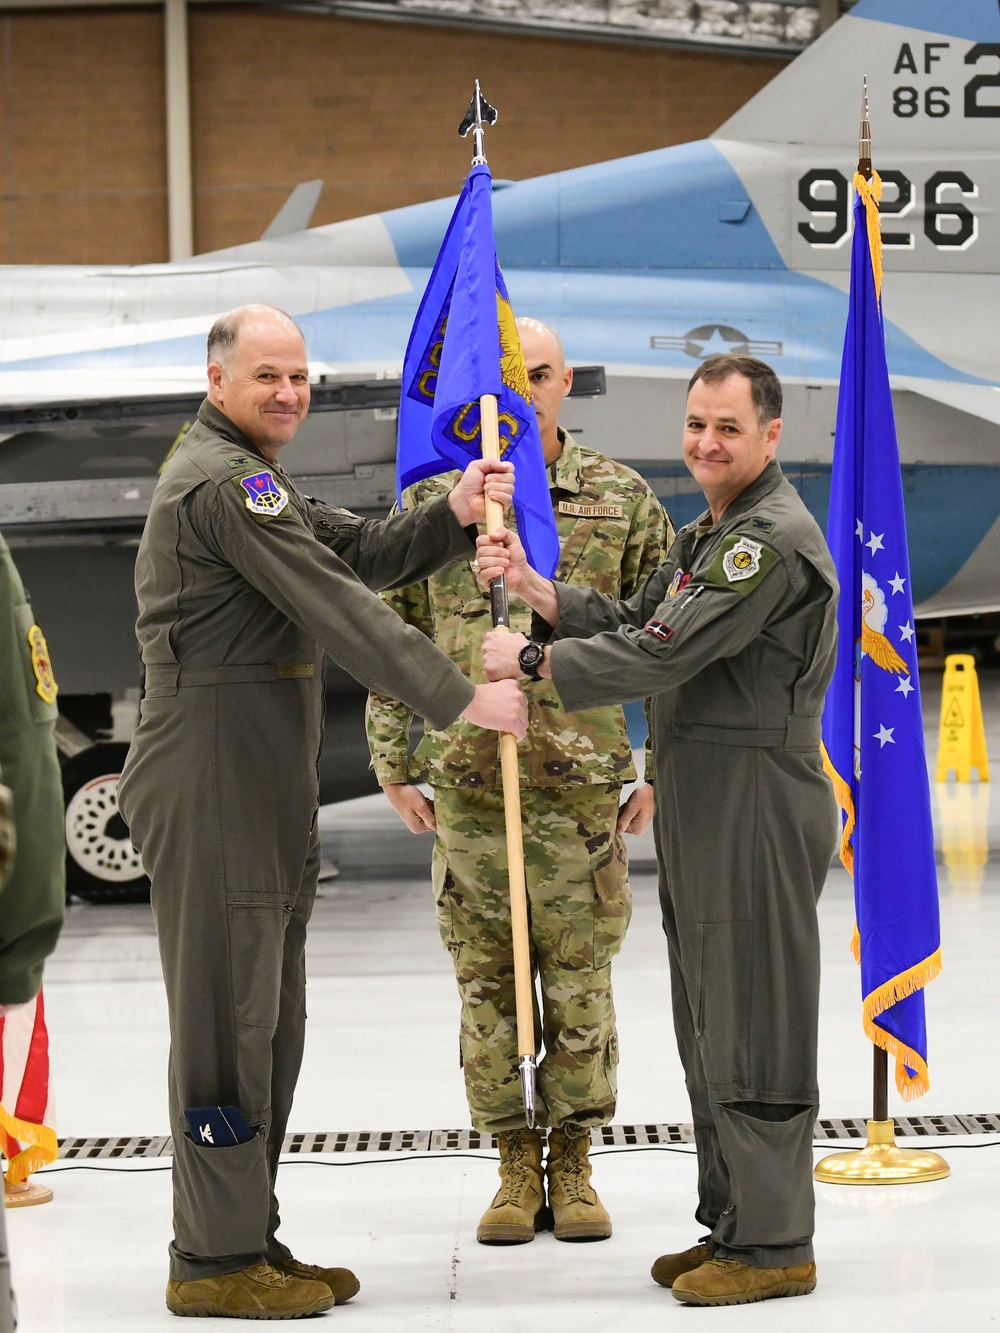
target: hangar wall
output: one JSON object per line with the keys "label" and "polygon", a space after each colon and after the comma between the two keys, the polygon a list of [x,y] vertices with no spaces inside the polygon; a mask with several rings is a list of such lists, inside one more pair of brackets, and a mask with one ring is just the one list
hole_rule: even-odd
{"label": "hangar wall", "polygon": [[[707,136],[783,67],[784,60],[352,19],[230,5],[196,5],[189,11],[196,252],[256,239],[297,182],[321,176],[327,182],[313,221],[320,224],[446,195],[459,188],[470,154],[455,132],[477,75],[502,116],[488,143],[494,176],[520,178]],[[0,263],[143,263],[168,259],[162,9],[18,11],[0,17]]]}

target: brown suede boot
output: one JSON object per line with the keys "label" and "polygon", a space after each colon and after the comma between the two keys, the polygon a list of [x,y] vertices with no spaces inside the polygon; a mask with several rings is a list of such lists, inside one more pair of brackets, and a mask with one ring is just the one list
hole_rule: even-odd
{"label": "brown suede boot", "polygon": [[321,1282],[290,1277],[267,1263],[261,1263],[235,1273],[187,1281],[170,1280],[167,1285],[166,1304],[171,1313],[181,1316],[208,1316],[250,1319],[290,1319],[323,1312],[333,1307],[335,1299],[328,1286]]}
{"label": "brown suede boot", "polygon": [[782,1268],[757,1268],[737,1261],[711,1258],[696,1269],[678,1277],[672,1287],[672,1293],[679,1301],[699,1305],[730,1305],[754,1302],[776,1297],[804,1295],[812,1292],[816,1285],[816,1269],[814,1263]]}
{"label": "brown suede boot", "polygon": [[518,1244],[533,1240],[535,1233],[547,1224],[547,1214],[542,1169],[542,1140],[537,1131],[522,1129],[498,1134],[501,1186],[481,1220],[477,1232],[477,1240],[484,1244]]}
{"label": "brown suede boot", "polygon": [[594,1241],[609,1238],[613,1232],[610,1217],[590,1184],[591,1168],[589,1161],[590,1133],[586,1128],[576,1132],[559,1129],[550,1132],[547,1168],[549,1202],[554,1215],[554,1231],[557,1239],[568,1241]]}
{"label": "brown suede boot", "polygon": [[296,1278],[322,1282],[331,1290],[336,1304],[343,1304],[355,1296],[360,1289],[360,1283],[355,1274],[349,1269],[336,1267],[326,1267],[303,1263],[291,1257],[287,1260],[277,1263],[273,1266],[288,1276]]}
{"label": "brown suede boot", "polygon": [[662,1286],[671,1288],[678,1277],[692,1271],[708,1261],[712,1256],[706,1245],[699,1243],[685,1252],[662,1255],[656,1259],[651,1270],[651,1275],[656,1282]]}

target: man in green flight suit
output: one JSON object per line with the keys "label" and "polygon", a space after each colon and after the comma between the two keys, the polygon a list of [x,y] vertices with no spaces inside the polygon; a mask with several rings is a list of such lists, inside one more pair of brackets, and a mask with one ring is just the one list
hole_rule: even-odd
{"label": "man in green flight suit", "polygon": [[[643,832],[652,817],[652,790],[641,785],[619,812],[620,787],[636,777],[622,709],[608,706],[568,716],[550,684],[528,682],[529,729],[518,750],[532,949],[541,985],[544,1054],[538,1070],[538,1119],[548,1127],[548,1195],[559,1240],[597,1240],[611,1235],[610,1218],[590,1185],[589,1130],[610,1120],[615,1108],[617,1044],[610,972],[630,918],[631,904],[622,831]],[[410,708],[394,698],[373,692],[367,712],[369,744],[379,782],[411,832],[436,831],[433,879],[441,935],[454,963],[462,1005],[461,1050],[467,1096],[474,1128],[499,1134],[501,1186],[476,1232],[481,1243],[515,1243],[532,1240],[545,1208],[541,1135],[526,1128],[519,1081],[504,814],[496,737],[458,721],[446,730],[427,731],[409,763]],[[558,578],[615,596],[630,596],[658,564],[672,534],[662,507],[646,482],[631,469],[576,442],[558,424],[560,409],[573,381],[558,336],[544,324],[523,317],[517,323],[537,416],[561,546]],[[489,601],[467,560],[385,596],[400,617],[436,643],[473,680],[482,680],[481,644],[491,622]],[[416,484],[403,496],[406,508],[444,494],[455,478],[452,474]],[[529,611],[513,606],[512,628],[529,628]],[[433,786],[433,804],[414,785],[423,780]]]}
{"label": "man in green flight suit", "polygon": [[469,528],[484,514],[483,490],[505,505],[513,494],[510,465],[473,462],[447,496],[388,522],[370,522],[302,496],[276,460],[309,409],[309,384],[304,339],[292,319],[271,307],[250,306],[219,319],[209,334],[208,399],[157,484],[137,558],[138,632],[146,670],[141,718],[121,780],[118,803],[151,878],[153,909],[166,987],[171,1036],[170,1113],[173,1142],[174,1230],[166,1305],[174,1314],[286,1319],[314,1313],[353,1296],[360,1285],[349,1270],[301,1264],[275,1236],[279,1221],[274,1179],[301,1058],[304,1035],[304,942],[319,870],[317,765],[322,737],[323,651],[370,687],[395,691],[439,727],[462,715],[472,724],[524,734],[527,708],[515,684],[473,686],[422,634],[406,628],[372,591],[411,581],[472,552]]}
{"label": "man in green flight suit", "polygon": [[[781,432],[781,387],[771,368],[749,357],[718,356],[707,359],[690,381],[683,456],[710,504],[706,514],[680,531],[666,561],[629,601],[541,579],[527,566],[513,533],[479,539],[482,579],[507,569],[510,584],[538,614],[533,628],[556,627],[556,641],[545,648],[539,671],[570,710],[651,695],[661,906],[669,948],[675,1030],[691,1099],[699,1160],[699,1221],[710,1233],[691,1250],[657,1259],[652,1276],[683,1302],[705,1305],[732,1304],[810,1292],[814,1288],[812,1142],[818,1099],[816,1076],[819,952],[816,906],[838,837],[834,799],[820,760],[820,719],[835,654],[837,581],[823,535],[773,458]],[[483,652],[488,679],[517,678],[521,636],[489,634]]]}

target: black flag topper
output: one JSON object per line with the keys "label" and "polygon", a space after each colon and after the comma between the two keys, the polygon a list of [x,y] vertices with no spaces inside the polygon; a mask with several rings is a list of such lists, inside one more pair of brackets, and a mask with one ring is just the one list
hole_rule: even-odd
{"label": "black flag topper", "polygon": [[458,133],[465,138],[471,129],[475,131],[475,152],[472,164],[485,163],[483,136],[484,125],[492,126],[498,120],[498,111],[483,98],[478,78],[475,82],[475,91],[469,108],[459,127]]}

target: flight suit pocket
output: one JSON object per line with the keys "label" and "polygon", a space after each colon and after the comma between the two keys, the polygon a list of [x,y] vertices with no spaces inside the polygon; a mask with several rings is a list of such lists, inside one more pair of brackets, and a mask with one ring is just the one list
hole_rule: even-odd
{"label": "flight suit pocket", "polygon": [[25,675],[31,720],[40,724],[54,722],[58,716],[58,707],[56,703],[57,688],[44,635],[35,621],[31,604],[26,602],[13,607],[19,643]]}
{"label": "flight suit pocket", "polygon": [[277,1024],[281,993],[285,932],[293,911],[293,904],[290,899],[276,895],[233,895],[227,898],[232,995],[236,1020],[241,1025],[273,1031]]}
{"label": "flight suit pocket", "polygon": [[620,950],[631,917],[632,898],[628,875],[628,858],[621,835],[613,834],[610,846],[603,848],[593,861],[593,875],[595,892],[594,915],[594,966],[598,968],[607,966]]}
{"label": "flight suit pocket", "polygon": [[747,1083],[749,1031],[751,1004],[753,922],[746,920],[700,923],[699,928],[701,939],[696,1032],[703,1042],[703,1058],[708,1082],[723,1095],[734,1095],[731,1090]]}
{"label": "flight suit pocket", "polygon": [[184,1159],[181,1169],[174,1172],[174,1184],[179,1196],[175,1210],[175,1240],[178,1250],[195,1255],[242,1254],[264,1253],[267,1245],[267,1228],[270,1205],[270,1184],[264,1136],[259,1131],[249,1142],[225,1147],[200,1146],[185,1131],[182,1151]]}

